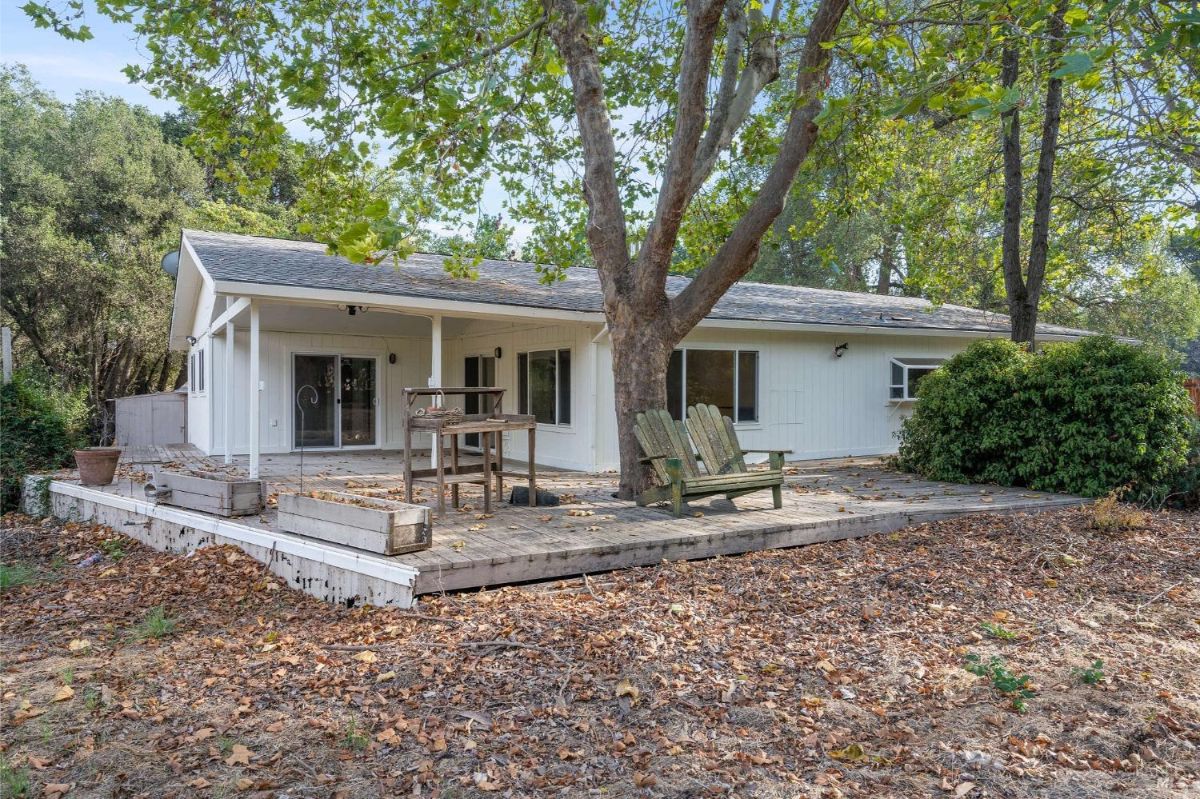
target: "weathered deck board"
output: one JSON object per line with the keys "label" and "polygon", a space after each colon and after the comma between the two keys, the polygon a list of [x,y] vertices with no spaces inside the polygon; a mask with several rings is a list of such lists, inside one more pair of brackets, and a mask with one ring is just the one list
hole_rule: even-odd
{"label": "weathered deck board", "polygon": [[[1021,490],[933,482],[886,470],[874,459],[862,458],[787,464],[783,509],[773,510],[770,493],[750,494],[731,502],[719,497],[691,502],[680,519],[673,518],[666,506],[640,508],[612,497],[616,477],[546,470],[539,475],[539,487],[575,500],[556,507],[498,506],[490,518],[479,518],[482,502],[479,488],[461,485],[463,509],[435,520],[431,549],[394,556],[395,562],[419,570],[414,590],[417,594],[537,580],[657,563],[664,559],[692,559],[857,536],[966,513],[1032,511],[1082,502],[1079,498]],[[304,489],[360,492],[375,496],[403,496],[402,459],[394,453],[378,452],[306,453]],[[261,475],[271,493],[299,490],[298,455],[271,455],[261,458]],[[136,469],[146,456],[197,468],[212,467],[216,459],[206,459],[191,447],[175,447],[161,452],[136,454],[131,465]],[[241,521],[269,532],[276,527],[274,510]],[[435,492],[418,487],[417,502],[434,503]],[[129,492],[131,480],[118,480],[110,490]],[[573,516],[571,511],[591,511],[593,515]]]}

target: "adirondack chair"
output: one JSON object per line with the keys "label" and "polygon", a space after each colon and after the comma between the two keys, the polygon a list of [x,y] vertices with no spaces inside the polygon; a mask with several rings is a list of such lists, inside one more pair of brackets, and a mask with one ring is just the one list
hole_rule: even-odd
{"label": "adirondack chair", "polygon": [[[729,499],[759,490],[772,489],[775,509],[782,507],[783,455],[788,451],[771,451],[771,469],[764,471],[748,471],[744,459],[745,450],[740,449],[731,421],[722,417],[715,406],[690,407],[688,424],[674,420],[666,410],[652,410],[637,414],[634,433],[646,456],[640,460],[651,465],[658,483],[641,494],[637,499],[639,506],[668,500],[676,517],[681,516],[683,502],[687,499],[723,494]],[[708,473],[702,473],[698,465],[702,459]],[[693,449],[692,442],[696,442],[699,457]],[[714,435],[719,423],[722,434]],[[704,440],[703,446],[697,440],[698,436]],[[689,441],[688,429],[693,431]]]}

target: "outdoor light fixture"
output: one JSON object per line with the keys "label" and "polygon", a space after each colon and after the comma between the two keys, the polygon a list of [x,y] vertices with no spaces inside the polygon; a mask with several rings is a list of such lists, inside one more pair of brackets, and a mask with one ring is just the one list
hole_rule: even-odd
{"label": "outdoor light fixture", "polygon": [[187,335],[186,339],[189,345],[195,346],[198,341],[197,337],[191,335]]}
{"label": "outdoor light fixture", "polygon": [[496,347],[494,351],[494,355],[496,359],[501,359],[502,355],[502,347]]}
{"label": "outdoor light fixture", "polygon": [[840,358],[842,357],[844,353],[848,348],[848,343],[841,343],[843,344],[836,345],[834,349],[834,353],[835,357]]}

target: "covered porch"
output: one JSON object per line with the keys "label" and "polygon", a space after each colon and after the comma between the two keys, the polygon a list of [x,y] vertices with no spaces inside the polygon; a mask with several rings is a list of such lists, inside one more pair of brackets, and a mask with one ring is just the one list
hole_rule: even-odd
{"label": "covered porch", "polygon": [[[385,305],[345,304],[313,299],[270,300],[247,296],[217,295],[224,307],[201,334],[189,337],[188,444],[230,466],[240,457],[249,476],[263,477],[266,457],[306,451],[310,454],[400,450],[405,446],[403,400],[404,389],[444,386],[497,386],[505,390],[499,406],[471,407],[479,398],[450,397],[446,403],[462,406],[467,413],[501,410],[507,413],[541,411],[546,422],[538,424],[538,465],[585,468],[593,466],[590,438],[596,414],[582,403],[591,399],[588,382],[593,372],[593,340],[600,326],[556,320],[540,321],[459,309],[456,315]],[[530,357],[546,353],[559,359],[556,390],[551,416],[538,406],[526,410],[528,396],[536,406],[540,393],[527,384]],[[505,451],[519,460],[528,452],[524,436],[505,436]],[[413,443],[415,453],[429,455],[432,436],[416,432]],[[468,436],[459,443],[468,448],[479,445]]]}
{"label": "covered porch", "polygon": [[[665,507],[642,507],[615,498],[616,474],[544,469],[538,483],[559,497],[560,506],[532,508],[501,503],[491,514],[482,513],[480,488],[463,486],[463,506],[435,522],[431,549],[387,557],[321,543],[319,556],[328,567],[318,584],[287,553],[316,551],[318,542],[278,530],[272,500],[263,515],[226,520],[145,502],[142,485],[155,465],[226,469],[243,475],[251,467],[248,456],[236,456],[228,467],[188,446],[130,452],[114,484],[100,489],[82,487],[66,474],[50,486],[56,513],[91,517],[162,548],[185,548],[186,529],[209,530],[205,542],[254,541],[244,547],[298,587],[332,601],[402,603],[423,594],[550,579],[676,560],[695,559],[854,537],[964,514],[1031,512],[1083,502],[1079,498],[1013,489],[931,482],[888,469],[876,459],[846,459],[788,463],[783,508],[772,509],[770,491],[730,500],[717,498],[693,502],[682,518],[675,519]],[[404,489],[400,454],[394,451],[305,453],[302,469],[299,454],[261,455],[258,466],[271,500],[282,492],[323,488],[371,496],[402,497]],[[379,600],[389,578],[405,585],[399,599]],[[431,488],[421,484],[417,501],[432,504]],[[369,573],[376,582],[368,591],[355,576]]]}

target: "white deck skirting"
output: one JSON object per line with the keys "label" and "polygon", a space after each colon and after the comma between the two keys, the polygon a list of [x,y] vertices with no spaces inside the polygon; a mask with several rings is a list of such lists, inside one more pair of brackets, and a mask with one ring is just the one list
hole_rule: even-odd
{"label": "white deck skirting", "polygon": [[291,586],[326,601],[411,607],[418,570],[395,559],[326,544],[276,530],[267,531],[226,519],[145,501],[53,479],[48,486],[52,514],[61,518],[105,524],[160,551],[185,552],[212,545],[231,544],[264,563]]}

